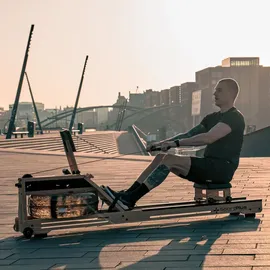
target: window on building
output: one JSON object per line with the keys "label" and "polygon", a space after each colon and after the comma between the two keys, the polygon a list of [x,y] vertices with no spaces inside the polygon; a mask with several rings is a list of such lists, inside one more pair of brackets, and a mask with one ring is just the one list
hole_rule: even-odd
{"label": "window on building", "polygon": [[250,60],[232,60],[231,62],[231,66],[254,66],[259,65],[259,60],[257,59],[254,59]]}
{"label": "window on building", "polygon": [[180,86],[179,88],[179,103],[183,102],[182,101],[182,90]]}

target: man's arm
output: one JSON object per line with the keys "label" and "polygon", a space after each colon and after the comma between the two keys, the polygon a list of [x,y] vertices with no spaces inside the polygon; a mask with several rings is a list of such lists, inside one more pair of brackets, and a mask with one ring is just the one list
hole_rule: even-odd
{"label": "man's arm", "polygon": [[180,140],[192,137],[199,134],[206,132],[206,128],[201,124],[199,124],[187,132],[182,134],[178,134],[170,138],[164,140],[158,143],[171,142],[172,142],[176,140]]}
{"label": "man's arm", "polygon": [[179,139],[181,140],[176,140],[175,145],[178,146],[201,146],[211,144],[218,140],[227,135],[231,132],[231,127],[228,125],[224,123],[220,122],[207,132],[199,134],[189,138]]}

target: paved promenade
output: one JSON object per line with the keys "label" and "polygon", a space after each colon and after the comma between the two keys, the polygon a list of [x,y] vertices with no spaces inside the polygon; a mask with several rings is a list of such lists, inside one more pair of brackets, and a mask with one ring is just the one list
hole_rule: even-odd
{"label": "paved promenade", "polygon": [[[135,140],[133,135],[125,131],[97,131],[93,132],[85,132],[82,134],[72,135],[74,144],[76,148],[77,153],[84,153],[107,154],[121,154],[134,153],[139,151],[138,146]],[[57,151],[64,152],[63,144],[60,133],[53,132],[41,135],[35,135],[35,137],[30,137],[25,136],[22,138],[13,138],[6,141],[5,136],[0,136],[0,149],[9,150],[19,150],[23,151],[26,150],[42,152],[45,151]]]}
{"label": "paved promenade", "polygon": [[[243,158],[233,181],[233,197],[263,198],[263,212],[257,215],[255,219],[247,219],[225,215],[199,216],[191,218],[180,218],[169,220],[112,225],[62,231],[53,231],[44,239],[37,239],[25,240],[21,234],[13,231],[14,218],[17,214],[17,189],[14,185],[23,174],[46,170],[58,167],[67,167],[67,160],[63,153],[49,153],[43,150],[43,154],[17,153],[9,151],[0,150],[0,199],[1,203],[0,214],[0,269],[93,269],[164,269],[168,270],[181,269],[259,270],[270,269],[270,158]],[[97,184],[109,184],[112,188],[119,189],[127,188],[148,164],[152,158],[143,156],[125,156],[120,158],[103,160],[79,166],[81,173],[92,173]],[[145,196],[138,204],[184,201],[193,200],[193,191],[192,184],[171,174],[162,185]],[[77,163],[98,160],[102,155],[78,154]],[[61,168],[53,171],[39,174],[40,175],[61,175]]]}

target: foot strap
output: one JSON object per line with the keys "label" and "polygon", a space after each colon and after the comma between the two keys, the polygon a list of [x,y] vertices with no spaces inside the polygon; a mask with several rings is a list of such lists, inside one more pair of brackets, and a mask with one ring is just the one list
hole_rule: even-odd
{"label": "foot strap", "polygon": [[120,197],[120,195],[118,195],[118,197],[117,195],[110,206],[109,205],[108,212],[112,212],[112,211]]}

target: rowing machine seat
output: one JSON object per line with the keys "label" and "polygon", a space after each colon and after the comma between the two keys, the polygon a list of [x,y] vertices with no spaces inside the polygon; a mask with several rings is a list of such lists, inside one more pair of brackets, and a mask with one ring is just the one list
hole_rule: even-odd
{"label": "rowing machine seat", "polygon": [[213,183],[210,182],[206,184],[202,184],[194,183],[194,188],[207,189],[212,189],[210,190],[216,189],[221,190],[219,189],[224,189],[231,188],[232,187],[231,183],[219,183],[221,184]]}
{"label": "rowing machine seat", "polygon": [[204,199],[206,199],[209,203],[213,203],[217,201],[224,201],[229,202],[232,200],[231,195],[231,190],[230,190],[232,186],[230,183],[219,183],[221,184],[213,183],[210,179],[206,184],[202,184],[194,183],[193,188],[194,186],[195,192],[195,198],[194,198],[196,202],[200,202]]}

